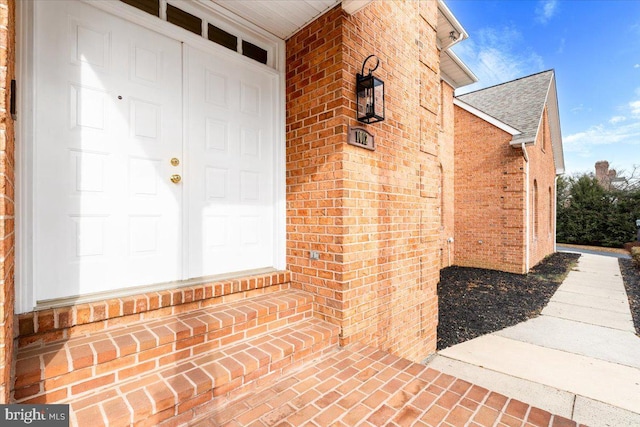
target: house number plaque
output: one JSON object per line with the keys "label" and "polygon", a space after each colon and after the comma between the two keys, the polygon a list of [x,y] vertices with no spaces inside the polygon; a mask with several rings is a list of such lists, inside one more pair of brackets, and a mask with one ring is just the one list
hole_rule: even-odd
{"label": "house number plaque", "polygon": [[374,151],[375,149],[374,136],[362,127],[349,127],[348,138],[348,144]]}

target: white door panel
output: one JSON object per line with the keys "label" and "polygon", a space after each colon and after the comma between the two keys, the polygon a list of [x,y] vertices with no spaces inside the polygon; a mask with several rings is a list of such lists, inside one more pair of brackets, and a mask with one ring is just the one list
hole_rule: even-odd
{"label": "white door panel", "polygon": [[271,75],[249,67],[241,61],[221,60],[196,49],[185,47],[187,102],[190,107],[187,130],[187,173],[189,206],[189,271],[193,277],[273,266],[274,222],[274,141],[273,137],[275,78]]}
{"label": "white door panel", "polygon": [[[33,165],[33,286],[36,302],[102,292],[118,292],[129,287],[274,266],[276,192],[274,188],[276,117],[278,75],[247,63],[247,59],[198,50],[91,6],[89,1],[35,1],[35,113]],[[170,182],[173,174],[182,176],[181,183]],[[177,166],[172,165],[171,158],[180,160]]]}
{"label": "white door panel", "polygon": [[82,3],[57,1],[53,2],[36,2],[36,93],[35,160],[35,246],[34,251],[36,300],[65,297],[181,278],[181,186],[169,182],[170,175],[182,171],[170,165],[169,159],[182,153],[181,44]]}

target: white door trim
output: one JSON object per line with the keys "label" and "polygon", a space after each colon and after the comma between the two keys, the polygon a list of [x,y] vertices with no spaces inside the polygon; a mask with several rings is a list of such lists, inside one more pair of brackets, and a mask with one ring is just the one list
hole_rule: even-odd
{"label": "white door trim", "polygon": [[16,61],[17,95],[17,120],[15,124],[16,151],[15,156],[15,191],[16,195],[15,208],[15,228],[16,232],[15,255],[15,311],[19,313],[32,310],[35,305],[33,250],[34,199],[33,190],[33,160],[35,117],[33,109],[35,102],[35,76],[34,11],[34,3],[29,1],[16,2]]}
{"label": "white door trim", "polygon": [[[18,118],[16,124],[16,230],[15,276],[16,298],[15,313],[27,312],[37,308],[34,281],[34,201],[37,196],[34,190],[34,137],[35,119],[34,108],[37,95],[35,72],[34,3],[29,1],[22,1],[17,3],[16,71],[18,86]],[[277,76],[278,87],[275,92],[273,109],[275,117],[274,129],[275,153],[274,169],[275,199],[275,228],[273,268],[286,269],[286,209],[285,108],[285,73],[284,42],[256,27],[251,29],[247,22],[239,17],[234,23],[237,27],[246,29],[247,38],[258,37],[270,40],[275,47],[273,68],[256,62],[189,32],[117,1],[101,1],[79,0],[136,24],[218,56],[233,56],[234,60],[243,62],[249,67],[256,67],[262,72]],[[210,11],[212,21],[219,19]],[[227,12],[222,19],[231,20]]]}

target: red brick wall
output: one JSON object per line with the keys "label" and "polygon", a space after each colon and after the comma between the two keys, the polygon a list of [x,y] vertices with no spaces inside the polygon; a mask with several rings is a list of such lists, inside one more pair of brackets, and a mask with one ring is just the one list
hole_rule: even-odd
{"label": "red brick wall", "polygon": [[[344,258],[342,246],[344,242],[345,216],[344,199],[347,192],[344,188],[342,146],[346,136],[345,100],[342,93],[343,65],[341,8],[336,8],[308,26],[287,42],[286,102],[287,222],[287,262],[293,281],[316,295],[317,306],[321,316],[339,325],[342,316],[342,301]],[[321,257],[317,262],[309,259],[310,250],[318,251]]]}
{"label": "red brick wall", "polygon": [[14,251],[15,245],[14,222],[14,130],[13,121],[9,113],[10,87],[10,81],[14,78],[15,62],[15,4],[13,0],[0,0],[0,193],[0,326],[0,403],[9,403],[10,384],[13,355],[13,333],[15,292],[14,287]]}
{"label": "red brick wall", "polygon": [[[438,113],[440,109],[440,84],[437,48],[435,44],[436,2],[398,2],[373,2],[354,16],[348,16],[338,7],[303,29],[287,42],[287,260],[293,282],[315,294],[319,314],[342,327],[341,344],[361,342],[419,361],[435,351],[437,318],[436,288],[441,257],[440,174]],[[375,74],[385,82],[386,121],[365,127],[375,136],[377,150],[372,152],[346,144],[348,126],[355,125],[355,74],[360,71],[363,60],[370,54],[376,54],[382,62]],[[309,250],[320,251],[320,261],[309,260]]]}
{"label": "red brick wall", "polygon": [[455,113],[455,265],[501,270],[518,273],[525,273],[525,212],[526,208],[525,191],[525,163],[522,151],[509,146],[512,136],[474,115],[456,106]]}
{"label": "red brick wall", "polygon": [[[555,165],[552,151],[550,130],[548,124],[547,111],[545,107],[544,118],[541,122],[537,140],[535,145],[527,148],[529,159],[529,172],[531,207],[529,222],[530,226],[530,267],[534,266],[546,256],[554,252],[555,228]],[[538,201],[537,206],[538,226],[534,227],[536,214],[533,209],[534,203],[534,179],[537,184],[538,190]],[[543,145],[543,138],[547,139]]]}
{"label": "red brick wall", "polygon": [[[526,223],[529,227],[528,244],[530,269],[554,250],[555,223],[555,168],[546,108],[535,145],[527,147],[529,162],[525,163],[521,149],[510,148],[511,135],[460,108],[455,106],[455,232],[456,240],[455,265],[494,269],[524,274],[527,270],[527,243]],[[527,167],[529,191],[529,215],[526,219],[526,191]]]}

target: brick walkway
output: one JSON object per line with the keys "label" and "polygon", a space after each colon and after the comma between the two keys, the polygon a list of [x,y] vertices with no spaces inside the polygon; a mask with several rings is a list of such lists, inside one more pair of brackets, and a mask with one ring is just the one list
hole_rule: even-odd
{"label": "brick walkway", "polygon": [[574,422],[429,368],[368,347],[352,346],[328,355],[316,364],[309,364],[272,385],[255,391],[207,414],[191,425],[195,427],[286,426],[435,426],[577,426]]}

